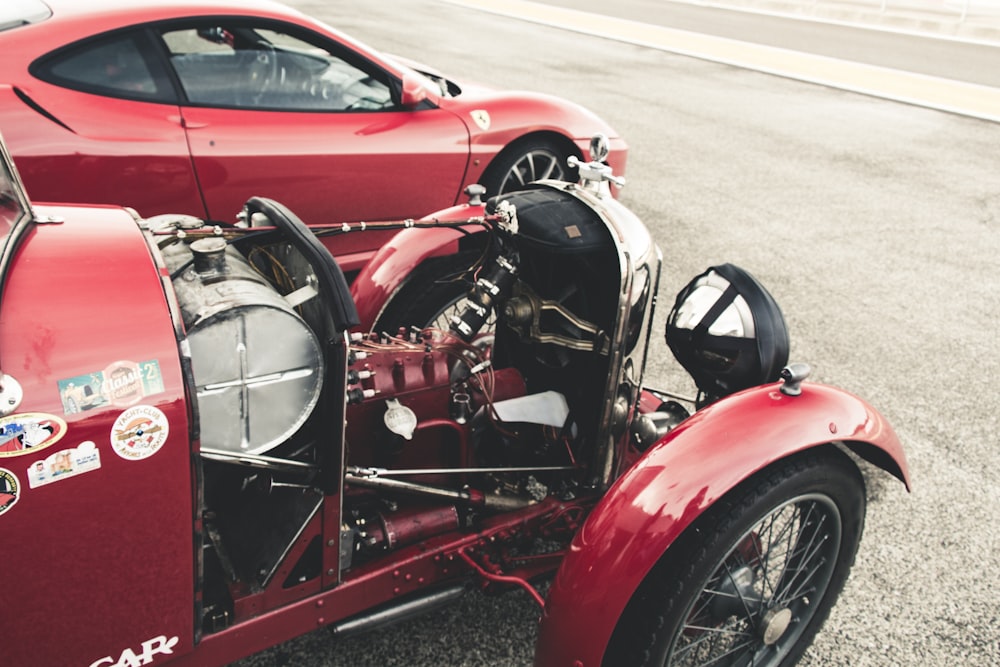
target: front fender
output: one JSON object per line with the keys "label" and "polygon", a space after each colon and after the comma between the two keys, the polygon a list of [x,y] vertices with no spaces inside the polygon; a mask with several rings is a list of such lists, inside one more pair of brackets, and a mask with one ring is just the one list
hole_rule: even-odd
{"label": "front fender", "polygon": [[[459,242],[470,233],[482,232],[483,228],[477,225],[470,225],[460,229],[452,227],[430,228],[411,228],[402,230],[380,248],[355,279],[351,287],[351,293],[357,308],[362,332],[371,330],[385,306],[394,293],[399,290],[417,267],[429,258],[453,254],[460,249]],[[443,222],[452,222],[466,220],[484,215],[484,207],[480,205],[463,204],[452,207],[423,218],[422,221],[437,220]]]}
{"label": "front fender", "polygon": [[910,489],[908,468],[900,442],[887,421],[865,401],[836,388],[814,384],[803,385],[801,396],[783,395],[776,383],[737,393],[697,412],[654,446],[614,484],[589,517],[576,537],[552,584],[540,626],[535,662],[538,667],[597,667],[624,608],[648,572],[688,525],[737,484],[769,465],[796,452],[838,441],[897,476]]}

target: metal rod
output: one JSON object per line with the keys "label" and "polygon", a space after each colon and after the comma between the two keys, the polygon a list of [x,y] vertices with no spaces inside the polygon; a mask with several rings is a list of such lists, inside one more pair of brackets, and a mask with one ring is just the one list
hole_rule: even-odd
{"label": "metal rod", "polygon": [[201,448],[200,453],[203,458],[224,463],[241,464],[267,469],[278,467],[295,470],[310,471],[318,470],[318,466],[310,463],[246,453],[237,453],[209,448]]}
{"label": "metal rod", "polygon": [[697,398],[682,395],[674,392],[646,387],[645,389],[659,396],[670,398],[689,403],[694,404],[697,402]]}
{"label": "metal rod", "polygon": [[503,468],[483,467],[461,468],[398,469],[396,469],[347,466],[347,472],[355,476],[364,478],[435,474],[467,474],[525,472],[544,472],[567,471],[575,470],[574,466],[509,467]]}
{"label": "metal rod", "polygon": [[537,590],[528,582],[524,579],[519,577],[507,575],[502,575],[489,572],[467,554],[463,548],[457,552],[460,557],[482,577],[487,580],[497,583],[512,584],[520,587],[527,591],[543,611],[545,608],[545,600]]}
{"label": "metal rod", "polygon": [[458,600],[466,591],[465,585],[457,585],[396,604],[360,614],[331,626],[331,630],[339,639],[357,633],[388,626],[397,622],[411,618],[427,612],[433,611]]}
{"label": "metal rod", "polygon": [[349,483],[376,488],[384,488],[467,501],[471,501],[471,494],[463,491],[458,491],[397,480],[381,478],[372,476],[359,476],[348,470],[344,479]]}

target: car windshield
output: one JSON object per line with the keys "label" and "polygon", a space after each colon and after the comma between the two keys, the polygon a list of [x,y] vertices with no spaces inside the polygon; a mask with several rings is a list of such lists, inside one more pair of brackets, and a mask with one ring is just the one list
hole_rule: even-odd
{"label": "car windshield", "polygon": [[0,31],[41,21],[51,16],[51,11],[41,0],[5,0],[0,6]]}

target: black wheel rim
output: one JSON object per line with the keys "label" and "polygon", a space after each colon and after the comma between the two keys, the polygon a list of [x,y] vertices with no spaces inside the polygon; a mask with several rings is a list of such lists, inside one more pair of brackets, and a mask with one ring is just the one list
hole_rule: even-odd
{"label": "black wheel rim", "polygon": [[524,154],[511,168],[501,182],[498,194],[502,194],[522,187],[527,184],[538,180],[549,179],[564,180],[566,176],[566,171],[562,163],[562,158],[549,150],[537,149]]}
{"label": "black wheel rim", "polygon": [[734,542],[726,554],[714,567],[685,613],[685,622],[677,631],[665,664],[671,667],[766,666],[777,665],[790,651],[821,607],[837,561],[842,538],[841,514],[828,495],[810,494],[791,499],[774,508]]}

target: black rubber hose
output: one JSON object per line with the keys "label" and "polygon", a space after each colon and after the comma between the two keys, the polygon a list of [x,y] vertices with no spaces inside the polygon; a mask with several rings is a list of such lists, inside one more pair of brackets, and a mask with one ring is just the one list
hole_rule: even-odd
{"label": "black rubber hose", "polygon": [[284,205],[271,199],[260,197],[252,197],[246,203],[248,219],[256,212],[262,213],[280,230],[286,235],[294,246],[305,256],[316,272],[321,291],[326,293],[331,300],[331,307],[333,322],[338,331],[343,332],[361,323],[345,277],[339,265],[329,251],[317,238],[301,219]]}

